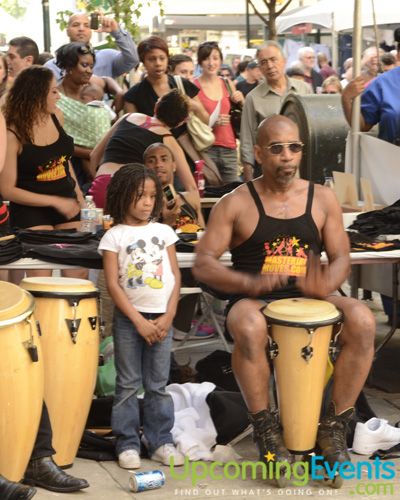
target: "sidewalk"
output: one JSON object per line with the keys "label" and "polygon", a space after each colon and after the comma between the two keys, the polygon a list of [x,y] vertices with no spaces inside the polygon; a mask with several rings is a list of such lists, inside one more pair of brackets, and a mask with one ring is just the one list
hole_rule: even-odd
{"label": "sidewalk", "polygon": [[[223,498],[223,500],[261,498],[279,499],[283,497],[300,498],[319,497],[344,499],[365,498],[373,500],[385,498],[400,498],[400,459],[393,459],[396,475],[393,480],[377,479],[368,479],[365,465],[362,469],[362,480],[345,480],[342,489],[334,489],[320,481],[312,481],[306,486],[291,486],[279,489],[274,487],[257,475],[257,479],[240,479],[212,479],[208,477],[198,480],[197,484],[193,485],[191,479],[192,466],[177,468],[176,473],[186,478],[172,478],[169,468],[161,466],[148,460],[142,460],[142,471],[158,469],[163,470],[166,476],[166,483],[161,489],[151,490],[139,493],[130,492],[128,484],[130,472],[119,468],[116,462],[97,462],[80,459],[76,459],[74,467],[68,471],[72,474],[87,479],[91,486],[86,490],[72,494],[53,493],[39,488],[34,500],[68,499],[103,500],[146,499],[161,500],[214,499]],[[400,419],[400,394],[387,393],[376,389],[366,388],[365,392],[371,405],[378,417],[387,419],[392,425]],[[246,460],[259,460],[250,435],[235,446],[235,450]],[[194,362],[219,346],[216,344],[205,350],[199,349],[181,352],[178,359],[181,363],[190,358]],[[378,326],[378,339],[388,328],[379,302],[376,298],[373,303],[369,303],[377,318]],[[398,331],[386,348],[398,352],[400,360],[400,337]],[[353,464],[363,461],[368,462],[368,457],[351,454]],[[235,466],[226,469],[229,475],[235,476]],[[222,467],[215,467],[216,476],[221,475]],[[194,469],[201,475],[201,464]]]}

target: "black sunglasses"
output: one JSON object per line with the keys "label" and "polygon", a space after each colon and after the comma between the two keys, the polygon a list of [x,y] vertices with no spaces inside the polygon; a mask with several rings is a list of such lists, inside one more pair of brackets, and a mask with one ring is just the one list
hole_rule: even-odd
{"label": "black sunglasses", "polygon": [[274,155],[278,155],[282,153],[284,148],[286,147],[293,153],[298,153],[302,151],[304,144],[301,142],[288,142],[286,143],[277,143],[269,145],[270,146],[265,146],[265,149],[267,149]]}

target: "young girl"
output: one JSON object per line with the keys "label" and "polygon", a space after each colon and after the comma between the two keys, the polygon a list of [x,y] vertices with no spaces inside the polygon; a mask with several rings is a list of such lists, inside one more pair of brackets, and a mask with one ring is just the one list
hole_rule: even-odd
{"label": "young girl", "polygon": [[145,388],[144,405],[144,433],[151,458],[168,466],[172,456],[176,465],[183,465],[184,457],[177,451],[172,443],[171,431],[174,421],[174,412],[172,399],[165,391],[169,373],[172,336],[171,324],[175,314],[179,297],[180,277],[174,245],[177,238],[174,232],[169,226],[151,221],[160,213],[162,205],[162,190],[155,173],[140,164],[129,164],[122,167],[114,174],[109,185],[106,202],[107,212],[114,218],[114,225],[102,238],[99,247],[103,254],[104,270],[108,290],[115,304],[113,328],[115,359],[117,373],[116,392],[112,414],[112,427],[117,439],[116,446],[120,467],[130,469],[140,468],[139,408],[137,394],[141,387]]}

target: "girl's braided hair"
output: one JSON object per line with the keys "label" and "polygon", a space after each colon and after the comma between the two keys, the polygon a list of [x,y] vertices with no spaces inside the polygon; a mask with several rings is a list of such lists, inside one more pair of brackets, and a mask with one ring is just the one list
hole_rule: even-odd
{"label": "girl's braided hair", "polygon": [[163,194],[161,185],[154,170],[149,169],[143,165],[138,163],[133,163],[124,165],[114,174],[108,187],[106,199],[106,211],[113,219],[114,225],[123,223],[131,203],[138,201],[143,191],[145,180],[150,179],[154,181],[156,189],[156,196],[155,203],[152,214],[152,218],[158,218],[162,210]]}

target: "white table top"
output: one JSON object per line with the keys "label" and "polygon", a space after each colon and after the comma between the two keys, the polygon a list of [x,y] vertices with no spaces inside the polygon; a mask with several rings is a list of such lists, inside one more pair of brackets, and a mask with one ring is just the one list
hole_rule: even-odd
{"label": "white table top", "polygon": [[[400,250],[390,250],[392,251],[370,252],[354,252],[350,254],[351,262],[353,264],[390,263],[400,261]],[[77,267],[75,266],[65,265],[57,263],[52,263],[30,258],[23,258],[9,264],[0,265],[0,269],[69,269]],[[180,268],[190,268],[193,266],[195,258],[195,253],[184,253],[178,252],[177,255],[178,261]],[[226,266],[231,266],[231,256],[230,252],[225,252],[220,259],[221,263]],[[322,263],[327,261],[326,255],[324,252],[321,257]]]}

